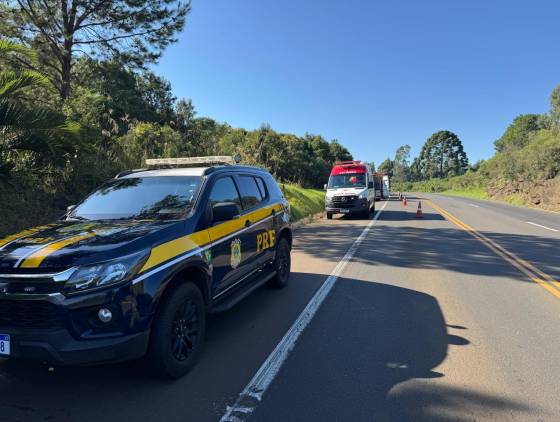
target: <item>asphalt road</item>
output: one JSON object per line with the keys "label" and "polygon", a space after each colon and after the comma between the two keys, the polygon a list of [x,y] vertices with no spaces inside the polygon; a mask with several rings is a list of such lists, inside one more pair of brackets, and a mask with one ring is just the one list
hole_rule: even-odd
{"label": "asphalt road", "polygon": [[[37,364],[0,361],[0,421],[63,421],[124,420],[207,421],[219,420],[253,378],[285,335],[294,331],[293,324],[307,305],[316,298],[330,273],[332,288],[293,346],[285,350],[285,361],[278,360],[262,399],[251,402],[242,419],[265,421],[314,420],[328,421],[467,420],[560,421],[560,297],[552,292],[559,286],[540,275],[528,276],[520,260],[559,281],[560,277],[560,230],[560,215],[487,202],[428,195],[423,202],[424,219],[414,219],[418,199],[411,199],[406,208],[397,201],[389,201],[375,222],[346,218],[319,221],[297,230],[293,259],[293,276],[289,286],[281,292],[262,288],[230,311],[210,318],[205,352],[199,365],[185,378],[171,383],[145,377],[141,362],[90,368],[50,368]],[[444,210],[509,253],[505,258],[456,222],[444,218],[439,210]],[[354,247],[354,254],[343,268],[339,263],[369,223],[371,228]]]}

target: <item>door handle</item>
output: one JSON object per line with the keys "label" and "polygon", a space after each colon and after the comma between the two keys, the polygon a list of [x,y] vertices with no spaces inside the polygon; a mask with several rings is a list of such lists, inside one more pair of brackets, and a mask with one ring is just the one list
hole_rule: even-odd
{"label": "door handle", "polygon": [[246,228],[250,227],[252,223],[251,222],[250,220],[246,220],[245,222],[245,226]]}

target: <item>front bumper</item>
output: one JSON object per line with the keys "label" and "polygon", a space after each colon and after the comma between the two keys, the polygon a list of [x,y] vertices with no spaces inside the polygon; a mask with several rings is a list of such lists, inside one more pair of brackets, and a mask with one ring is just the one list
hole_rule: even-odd
{"label": "front bumper", "polygon": [[42,330],[6,328],[0,327],[0,333],[10,335],[11,345],[11,354],[9,358],[41,361],[56,365],[84,365],[119,362],[139,358],[146,354],[149,336],[149,331],[128,335],[85,340],[75,340],[66,329]]}
{"label": "front bumper", "polygon": [[[10,355],[1,357],[42,361],[57,365],[80,365],[116,362],[135,359],[144,355],[147,349],[152,316],[152,296],[145,291],[143,284],[127,284],[116,287],[70,297],[66,297],[59,293],[44,295],[5,294],[0,296],[0,334],[10,335]],[[112,311],[113,320],[104,324],[96,317],[100,308],[107,308]]]}
{"label": "front bumper", "polygon": [[325,207],[326,212],[333,213],[340,213],[347,214],[362,213],[368,210],[370,206],[368,199],[356,199],[342,203],[336,203],[333,201],[326,202]]}

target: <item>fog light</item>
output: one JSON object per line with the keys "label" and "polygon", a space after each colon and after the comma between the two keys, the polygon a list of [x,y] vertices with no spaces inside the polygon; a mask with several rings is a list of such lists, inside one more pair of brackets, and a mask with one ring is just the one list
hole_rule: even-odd
{"label": "fog light", "polygon": [[106,323],[110,322],[112,319],[112,313],[109,309],[105,308],[101,308],[98,312],[98,317],[101,322]]}

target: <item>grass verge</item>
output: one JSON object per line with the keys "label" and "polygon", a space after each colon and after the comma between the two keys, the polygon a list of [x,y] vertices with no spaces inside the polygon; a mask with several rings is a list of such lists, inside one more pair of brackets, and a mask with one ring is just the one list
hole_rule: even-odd
{"label": "grass verge", "polygon": [[451,189],[445,190],[439,193],[453,196],[457,196],[478,199],[490,199],[486,192],[485,188],[472,188],[468,189]]}
{"label": "grass verge", "polygon": [[280,184],[286,198],[290,204],[292,221],[296,221],[304,217],[316,214],[324,210],[324,203],[325,191],[314,189],[306,189],[295,185],[285,184]]}

